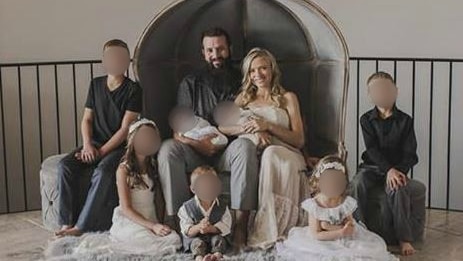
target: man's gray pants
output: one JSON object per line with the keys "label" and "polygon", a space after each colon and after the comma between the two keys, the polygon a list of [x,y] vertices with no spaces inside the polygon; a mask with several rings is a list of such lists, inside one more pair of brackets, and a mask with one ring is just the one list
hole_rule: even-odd
{"label": "man's gray pants", "polygon": [[[184,202],[191,198],[192,194],[189,185],[189,174],[197,167],[203,165],[209,165],[215,167],[216,170],[223,175],[230,175],[230,186],[231,208],[241,210],[253,210],[257,208],[258,186],[258,162],[256,145],[248,139],[238,138],[231,142],[221,154],[210,157],[203,156],[191,147],[180,142],[172,139],[164,141],[160,149],[158,156],[159,173],[166,204],[167,215],[176,215],[179,209]],[[225,191],[229,188],[223,188]]]}

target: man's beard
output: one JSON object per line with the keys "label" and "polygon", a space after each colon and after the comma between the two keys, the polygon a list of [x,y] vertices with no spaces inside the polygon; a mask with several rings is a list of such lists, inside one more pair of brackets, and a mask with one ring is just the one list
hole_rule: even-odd
{"label": "man's beard", "polygon": [[231,58],[229,57],[227,58],[225,58],[221,59],[221,64],[219,67],[215,67],[213,63],[215,62],[213,61],[207,62],[207,66],[209,70],[213,73],[219,73],[224,71],[228,71],[231,66]]}

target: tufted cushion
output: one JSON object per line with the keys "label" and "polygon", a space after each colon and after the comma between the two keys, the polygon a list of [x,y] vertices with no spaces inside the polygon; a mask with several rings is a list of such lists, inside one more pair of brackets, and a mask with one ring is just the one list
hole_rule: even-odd
{"label": "tufted cushion", "polygon": [[57,155],[51,156],[44,160],[41,167],[40,176],[40,183],[42,203],[42,213],[43,225],[48,229],[53,231],[59,229],[58,218],[58,200],[59,196],[58,191],[58,185],[57,168],[59,161],[67,154]]}

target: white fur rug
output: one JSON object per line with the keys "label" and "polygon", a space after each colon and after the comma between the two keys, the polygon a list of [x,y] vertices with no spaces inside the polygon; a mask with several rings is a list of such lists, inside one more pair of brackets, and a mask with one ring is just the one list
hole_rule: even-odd
{"label": "white fur rug", "polygon": [[[180,253],[162,256],[150,255],[145,255],[122,253],[103,247],[92,248],[82,252],[80,251],[76,251],[80,246],[84,238],[90,236],[96,236],[100,238],[107,238],[106,233],[95,234],[97,233],[87,233],[80,237],[66,237],[54,240],[49,242],[47,247],[44,252],[44,260],[61,261],[67,260],[71,261],[78,260],[113,261],[145,261],[152,260],[175,261],[180,261],[193,260],[193,256],[189,254]],[[235,255],[225,255],[223,260],[244,261],[271,261],[282,260],[276,256],[274,250],[268,251],[259,251],[245,252]],[[104,242],[101,242],[104,246]]]}

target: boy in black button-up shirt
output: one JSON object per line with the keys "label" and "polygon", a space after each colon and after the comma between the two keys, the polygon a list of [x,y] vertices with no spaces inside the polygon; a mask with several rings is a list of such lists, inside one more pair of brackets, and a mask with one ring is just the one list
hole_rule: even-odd
{"label": "boy in black button-up shirt", "polygon": [[369,95],[375,107],[363,115],[360,120],[366,149],[362,155],[363,162],[359,167],[359,171],[352,181],[352,188],[353,196],[359,201],[359,207],[356,215],[359,220],[365,222],[365,214],[368,213],[367,207],[368,195],[371,188],[384,183],[387,195],[387,203],[391,209],[395,235],[399,241],[402,255],[412,255],[415,251],[412,242],[421,239],[424,225],[424,204],[426,188],[422,183],[408,178],[406,173],[419,161],[416,153],[417,145],[413,124],[413,118],[395,107],[398,91],[391,76],[384,72],[377,72],[369,77],[367,81]]}

